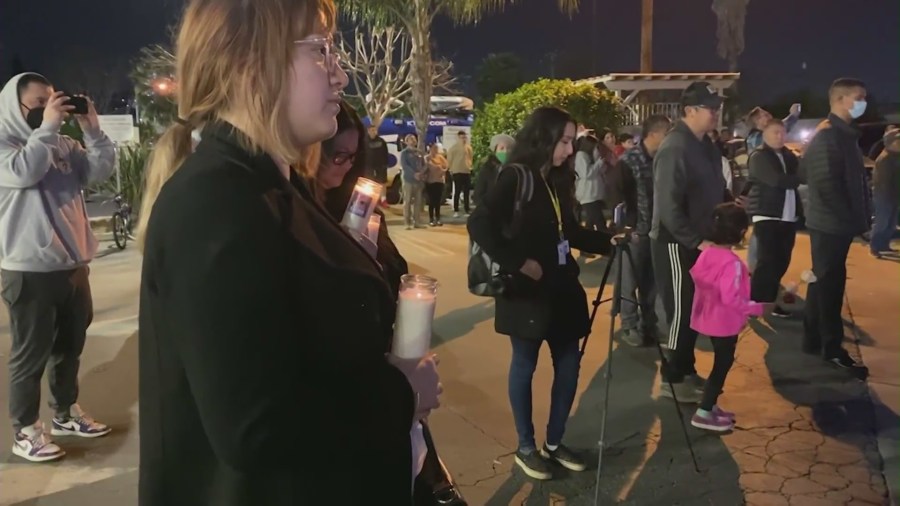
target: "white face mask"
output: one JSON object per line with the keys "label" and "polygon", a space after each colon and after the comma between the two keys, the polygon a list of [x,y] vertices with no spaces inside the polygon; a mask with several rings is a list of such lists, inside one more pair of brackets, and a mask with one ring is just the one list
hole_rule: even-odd
{"label": "white face mask", "polygon": [[867,100],[855,100],[852,106],[849,111],[850,116],[854,119],[858,119],[860,117],[865,113],[867,106]]}

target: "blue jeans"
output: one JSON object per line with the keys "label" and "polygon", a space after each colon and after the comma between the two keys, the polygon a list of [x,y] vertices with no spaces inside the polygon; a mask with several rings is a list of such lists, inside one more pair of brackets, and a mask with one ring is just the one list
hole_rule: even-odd
{"label": "blue jeans", "polygon": [[870,248],[873,253],[878,253],[890,250],[890,242],[896,230],[898,217],[898,204],[890,199],[875,195],[874,200],[875,217],[871,237]]}
{"label": "blue jeans", "polygon": [[[509,396],[519,441],[518,449],[527,453],[536,449],[532,413],[532,380],[537,364],[542,341],[510,337],[512,348],[512,356],[509,374]],[[551,389],[551,399],[549,421],[547,426],[546,443],[552,445],[557,445],[561,443],[565,430],[566,423],[575,398],[579,373],[581,356],[577,339],[561,342],[548,339],[554,370],[554,377]]]}
{"label": "blue jeans", "polygon": [[[628,245],[631,257],[636,266],[632,267],[628,256],[624,257],[620,264],[623,270],[620,287],[616,287],[616,296],[622,296],[621,309],[621,329],[626,330],[636,330],[639,326],[646,331],[657,332],[658,320],[655,309],[657,294],[652,262],[650,237],[643,236],[635,239]],[[640,316],[637,308],[640,307]]]}

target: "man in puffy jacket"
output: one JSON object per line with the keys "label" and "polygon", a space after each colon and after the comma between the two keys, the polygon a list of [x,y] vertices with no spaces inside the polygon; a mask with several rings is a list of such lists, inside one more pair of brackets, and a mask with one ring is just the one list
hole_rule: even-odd
{"label": "man in puffy jacket", "polygon": [[91,419],[77,404],[79,363],[88,327],[93,317],[88,265],[97,251],[97,242],[92,233],[81,192],[87,185],[105,180],[113,173],[115,156],[113,144],[100,129],[97,114],[89,100],[86,114],[74,114],[84,134],[86,150],[76,141],[59,133],[62,123],[75,109],[67,95],[53,89],[46,77],[27,72],[13,77],[0,92],[0,259],[3,299],[9,311],[12,345],[9,362],[10,388],[9,408],[14,432],[13,454],[34,462],[52,461],[62,457],[65,453],[49,439],[39,418],[42,375],[47,368],[53,410],[52,434],[92,438],[107,434],[111,429]]}
{"label": "man in puffy jacket", "polygon": [[826,123],[819,128],[806,149],[801,165],[801,174],[805,176],[809,194],[806,222],[810,237],[813,268],[817,281],[809,286],[805,315],[803,349],[809,353],[822,353],[825,359],[836,366],[860,374],[863,369],[841,346],[844,336],[841,314],[846,282],[846,262],[852,240],[870,230],[871,204],[863,156],[858,145],[860,130],[852,123],[866,111],[866,86],[858,79],[843,78],[835,81],[829,89],[830,113]]}

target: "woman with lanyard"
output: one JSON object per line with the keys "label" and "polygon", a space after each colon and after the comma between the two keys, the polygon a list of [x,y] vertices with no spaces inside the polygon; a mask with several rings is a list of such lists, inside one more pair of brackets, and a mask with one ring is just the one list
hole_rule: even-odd
{"label": "woman with lanyard", "polygon": [[[518,213],[514,213],[520,172],[509,166],[504,167],[495,185],[469,219],[468,228],[472,240],[478,243],[500,266],[502,273],[512,277],[507,292],[495,301],[495,331],[509,337],[512,348],[509,382],[509,396],[519,441],[515,461],[529,477],[542,480],[553,478],[551,460],[573,471],[583,471],[586,467],[580,456],[562,444],[566,424],[575,396],[580,365],[579,339],[587,334],[589,327],[587,296],[578,278],[579,268],[570,252],[571,248],[602,254],[610,250],[610,236],[604,232],[584,230],[577,224],[571,195],[555,184],[573,152],[577,124],[568,113],[558,108],[542,107],[533,112],[517,135],[515,146],[509,157],[509,165],[522,165],[533,181],[533,193]],[[554,369],[550,414],[545,443],[540,450],[536,447],[532,415],[532,379],[543,342],[549,345]]]}

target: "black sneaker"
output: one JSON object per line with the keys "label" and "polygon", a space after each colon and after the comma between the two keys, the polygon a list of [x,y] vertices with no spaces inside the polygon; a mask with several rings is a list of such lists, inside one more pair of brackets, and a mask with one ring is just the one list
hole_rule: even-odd
{"label": "black sneaker", "polygon": [[554,460],[567,469],[577,472],[581,472],[586,470],[586,466],[583,460],[572,451],[565,446],[561,444],[554,450],[550,450],[546,444],[545,444],[540,451],[541,455],[547,459]]}
{"label": "black sneaker", "polygon": [[786,310],[779,306],[775,306],[771,313],[772,317],[782,318],[786,319],[792,317],[792,313]]}
{"label": "black sneaker", "polygon": [[637,329],[626,329],[621,334],[620,341],[625,344],[632,347],[643,347],[647,345],[647,343],[644,334],[640,333]]}
{"label": "black sneaker", "polygon": [[846,352],[840,356],[827,359],[827,361],[839,368],[844,369],[849,369],[864,368],[865,366],[857,362],[851,357]]}
{"label": "black sneaker", "polygon": [[520,467],[527,476],[537,480],[549,480],[553,478],[550,462],[543,457],[539,451],[532,451],[529,453],[525,453],[520,450],[516,452],[515,459],[516,464]]}

